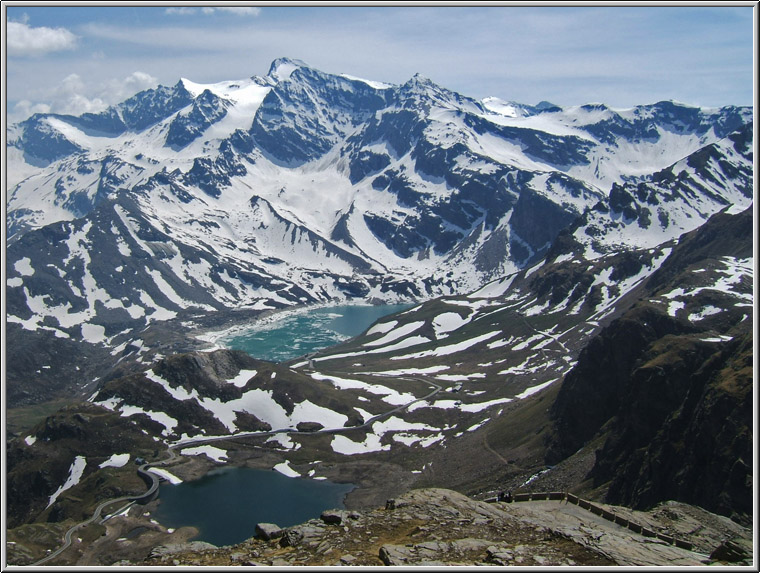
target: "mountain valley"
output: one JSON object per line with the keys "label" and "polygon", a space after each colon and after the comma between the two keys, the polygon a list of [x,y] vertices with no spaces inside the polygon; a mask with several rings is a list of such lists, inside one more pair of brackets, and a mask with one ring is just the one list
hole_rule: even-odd
{"label": "mountain valley", "polygon": [[[191,480],[226,465],[278,470],[286,475],[354,484],[339,525],[347,540],[322,546],[324,524],[305,524],[291,545],[259,538],[231,548],[204,547],[187,527],[173,533],[149,519],[155,499],[86,529],[81,542],[57,559],[69,565],[390,564],[595,565],[724,563],[717,549],[729,541],[746,548],[752,536],[754,264],[753,108],[700,109],[668,101],[617,111],[598,103],[572,108],[467,98],[417,75],[401,87],[318,71],[298,60],[276,59],[267,75],[206,86],[187,81],[143,92],[101,113],[73,116],[38,114],[9,129],[7,284],[7,408],[19,412],[63,400],[69,404],[42,420],[28,416],[7,439],[8,552],[11,563],[32,564],[57,547],[63,528],[88,519],[101,501],[145,492],[135,460],[151,464],[163,479]],[[268,362],[208,343],[215,335],[287,309],[344,303],[413,303],[341,344],[282,363]],[[565,523],[540,503],[484,503],[500,492],[567,492],[633,514],[662,534],[687,538],[693,550],[654,544],[601,522]],[[414,508],[393,518],[381,507],[391,498]],[[495,530],[507,528],[521,541],[509,545]],[[607,534],[611,547],[589,542],[595,531]],[[361,527],[373,541],[348,541]],[[734,562],[749,564],[754,553],[742,550]],[[711,532],[698,538],[699,522]]]}

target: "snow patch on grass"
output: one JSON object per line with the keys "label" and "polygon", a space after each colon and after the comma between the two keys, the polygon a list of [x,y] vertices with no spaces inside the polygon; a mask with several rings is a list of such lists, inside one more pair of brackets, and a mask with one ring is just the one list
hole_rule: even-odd
{"label": "snow patch on grass", "polygon": [[223,449],[209,445],[203,445],[194,447],[182,449],[180,453],[186,456],[205,455],[211,460],[219,463],[223,463],[227,461],[227,451]]}
{"label": "snow patch on grass", "polygon": [[289,466],[289,460],[283,462],[275,465],[273,468],[276,471],[287,477],[292,478],[301,477],[301,474]]}
{"label": "snow patch on grass", "polygon": [[124,453],[122,454],[114,454],[108,459],[99,465],[99,468],[112,467],[119,468],[125,466],[129,461],[130,457],[130,453]]}
{"label": "snow patch on grass", "polygon": [[547,387],[556,381],[556,379],[554,379],[538,385],[530,387],[525,390],[519,394],[514,397],[518,399],[523,399],[529,396],[538,392]]}
{"label": "snow patch on grass", "polygon": [[59,487],[49,498],[49,502],[46,507],[50,507],[57,499],[61,493],[77,485],[81,478],[87,464],[85,456],[76,456],[69,469],[69,474],[67,479],[64,484]]}

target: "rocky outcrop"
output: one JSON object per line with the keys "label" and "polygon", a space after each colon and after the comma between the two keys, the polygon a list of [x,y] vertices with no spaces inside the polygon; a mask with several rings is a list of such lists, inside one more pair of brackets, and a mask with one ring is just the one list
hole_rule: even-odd
{"label": "rocky outcrop", "polygon": [[[624,512],[633,521],[646,523],[646,530],[635,531],[575,504],[569,504],[562,500],[529,501],[521,503],[485,503],[446,489],[415,489],[377,509],[347,512],[336,510],[325,514],[341,515],[341,521],[317,519],[286,529],[281,539],[252,539],[236,546],[198,551],[187,549],[168,555],[156,555],[137,565],[152,566],[166,564],[202,566],[252,565],[269,566],[444,566],[448,565],[547,566],[601,566],[621,565],[684,566],[710,563],[706,555],[715,550],[727,536],[736,541],[717,557],[748,559],[735,550],[751,538],[751,532],[732,522],[682,504],[671,504],[654,512],[644,513],[604,505],[603,511]],[[675,533],[682,538],[689,537],[687,531],[700,532],[690,540],[693,551],[666,541]],[[695,517],[702,527],[695,527]]]}
{"label": "rocky outcrop", "polygon": [[[593,339],[581,353],[576,367],[566,376],[557,399],[550,410],[556,425],[556,435],[546,461],[553,464],[571,455],[598,433],[605,423],[618,413],[628,408],[627,395],[633,386],[631,374],[652,343],[665,337],[684,333],[688,326],[651,307],[640,307],[614,322]],[[673,405],[658,402],[665,411],[659,417],[665,415]],[[650,404],[653,411],[660,408],[657,404]],[[656,422],[652,419],[650,425]]]}
{"label": "rocky outcrop", "polygon": [[[664,355],[672,367],[659,370],[641,368],[634,379],[628,410],[617,417],[611,435],[597,455],[597,462],[591,474],[598,485],[610,481],[607,499],[611,502],[645,509],[664,499],[679,499],[749,524],[753,510],[752,497],[752,336],[747,335],[716,353],[697,344],[686,346],[679,361],[671,352]],[[659,388],[660,399],[654,408],[650,393],[653,388]],[[682,387],[680,395],[670,396],[661,389]],[[658,424],[656,410],[664,409],[664,418]],[[689,357],[694,357],[694,364],[689,369]]]}

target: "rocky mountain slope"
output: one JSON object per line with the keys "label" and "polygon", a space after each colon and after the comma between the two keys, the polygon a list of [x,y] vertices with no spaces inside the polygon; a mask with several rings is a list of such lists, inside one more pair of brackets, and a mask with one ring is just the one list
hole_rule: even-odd
{"label": "rocky mountain slope", "polygon": [[697,230],[683,236],[667,262],[647,279],[635,304],[600,333],[581,352],[576,367],[566,376],[551,413],[558,427],[550,462],[570,455],[598,434],[606,436],[591,473],[595,484],[609,483],[608,501],[644,508],[664,499],[677,499],[746,521],[751,515],[752,466],[753,322],[752,316],[753,276],[745,273],[752,266],[752,214],[749,210],[736,217],[717,215]]}
{"label": "rocky mountain slope", "polygon": [[[128,347],[141,348],[139,330],[174,319],[187,325],[192,317],[232,309],[265,310],[300,304],[351,299],[408,300],[466,292],[539,261],[560,231],[584,213],[587,221],[578,239],[589,244],[589,255],[643,240],[651,247],[698,226],[713,213],[731,204],[746,207],[751,200],[751,108],[698,109],[667,101],[620,111],[596,104],[565,109],[548,104],[529,106],[494,99],[476,101],[416,76],[400,87],[322,72],[292,59],[275,60],[266,76],[203,86],[182,78],[175,86],[145,91],[101,113],[72,116],[40,114],[9,128],[7,285],[9,382],[16,389],[33,373],[48,393],[89,386],[97,374],[67,360],[75,346],[101,369]],[[39,401],[41,393],[27,387],[8,396],[19,403]],[[606,203],[613,217],[589,208]]]}
{"label": "rocky mountain slope", "polygon": [[[716,547],[701,546],[702,556],[674,554],[637,539],[631,556],[631,536],[569,523],[552,507],[546,513],[469,501],[460,494],[483,498],[497,491],[566,491],[650,513],[655,522],[672,510],[685,527],[708,511],[730,519],[717,529],[740,539],[752,515],[753,149],[751,108],[704,110],[667,102],[620,111],[596,105],[565,109],[545,103],[532,107],[493,99],[477,102],[416,76],[401,87],[325,73],[285,58],[274,62],[267,76],[205,86],[188,81],[144,92],[102,113],[71,116],[37,115],[9,130],[7,397],[11,406],[39,403],[57,394],[79,400],[8,440],[8,515],[18,563],[34,563],[66,527],[87,518],[102,500],[145,491],[133,462],[170,459],[164,476],[190,480],[225,465],[275,469],[290,476],[319,477],[358,484],[345,503],[357,515],[333,530],[311,522],[314,538],[299,546],[251,541],[232,551],[183,547],[150,552],[172,535],[141,512],[88,529],[68,563],[227,564],[244,561],[266,564],[418,564],[429,562],[472,564],[663,564],[704,562]],[[344,300],[415,300],[416,306],[382,320],[343,344],[282,364],[267,363],[238,352],[205,349],[196,334],[291,305]],[[460,492],[409,493],[396,516],[373,507],[418,488],[449,488]],[[118,549],[121,532],[136,540],[134,551]],[[504,542],[504,529],[522,540],[519,545]],[[703,507],[681,511],[675,501]]]}
{"label": "rocky mountain slope", "polygon": [[[126,436],[150,436],[147,444],[126,448],[156,460],[170,444],[185,460],[170,471],[189,478],[219,464],[285,467],[296,476],[324,475],[361,484],[349,504],[363,508],[414,487],[450,487],[475,495],[500,489],[576,491],[592,498],[644,509],[669,500],[691,503],[747,524],[750,517],[751,483],[752,209],[737,215],[717,214],[698,230],[657,248],[604,255],[590,261],[565,252],[466,295],[429,301],[378,322],[359,337],[306,359],[278,365],[228,351],[171,356],[142,371],[104,382],[86,405],[50,420],[11,442],[9,472],[15,524],[76,519],[88,504],[76,501],[112,495],[97,458],[127,453],[113,444],[91,459],[91,437],[106,427],[125,427]],[[51,496],[69,481],[80,460],[80,474],[52,504]],[[51,478],[44,484],[30,480],[44,463]],[[561,236],[550,253],[571,244]],[[377,467],[384,467],[382,484],[376,481]],[[72,431],[50,432],[49,427],[71,427]],[[83,424],[81,416],[103,424]]]}
{"label": "rocky mountain slope", "polygon": [[[594,506],[596,512],[562,500],[486,503],[447,489],[418,489],[386,502],[385,506],[360,510],[328,510],[306,523],[283,529],[274,524],[258,524],[258,535],[238,545],[219,547],[200,541],[184,541],[193,534],[191,527],[172,531],[140,517],[149,514],[152,506],[137,506],[103,524],[104,533],[87,548],[80,545],[67,556],[66,562],[92,566],[201,566],[212,567],[241,566],[430,566],[658,566],[751,565],[751,530],[698,508],[674,502],[659,505],[647,513],[610,505]],[[17,531],[10,548],[14,563],[26,563],[39,536],[30,531]],[[602,515],[615,516],[615,523]]]}

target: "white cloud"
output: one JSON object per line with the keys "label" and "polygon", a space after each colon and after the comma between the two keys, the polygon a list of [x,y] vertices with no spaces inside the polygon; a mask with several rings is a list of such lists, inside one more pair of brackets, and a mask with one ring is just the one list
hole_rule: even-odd
{"label": "white cloud", "polygon": [[107,107],[107,103],[102,99],[98,97],[88,97],[86,94],[88,90],[86,85],[78,74],[70,74],[53,90],[50,107],[52,112],[56,113],[77,115],[88,112],[95,113],[102,111]]}
{"label": "white cloud", "polygon": [[214,9],[221,12],[227,12],[242,16],[257,16],[261,13],[261,9],[257,7],[219,7]]}
{"label": "white cloud", "polygon": [[12,116],[14,117],[25,118],[37,113],[50,113],[50,105],[41,103],[34,103],[27,100],[22,100],[14,104]]}
{"label": "white cloud", "polygon": [[156,78],[142,71],[137,71],[123,78],[111,78],[96,84],[86,82],[77,74],[73,73],[64,78],[61,83],[54,87],[44,96],[45,102],[32,102],[28,100],[21,100],[14,105],[13,112],[14,117],[27,117],[34,113],[53,113],[73,115],[80,115],[84,113],[97,113],[104,110],[109,106],[119,103],[138,92],[155,87],[158,83]]}
{"label": "white cloud", "polygon": [[100,90],[102,97],[105,97],[108,93],[108,99],[111,104],[117,103],[141,91],[158,86],[158,80],[149,74],[141,71],[136,71],[122,79],[111,79],[105,82],[105,87]]}
{"label": "white cloud", "polygon": [[202,14],[211,15],[215,13],[224,12],[232,13],[239,16],[258,16],[262,10],[257,7],[204,7],[199,10],[195,8],[185,7],[181,7],[179,8],[167,8],[164,12],[168,15],[177,15],[184,16],[195,15],[200,11]]}
{"label": "white cloud", "polygon": [[7,22],[7,47],[9,55],[24,56],[39,56],[47,53],[75,49],[78,37],[65,28],[31,27],[24,22]]}
{"label": "white cloud", "polygon": [[168,15],[194,15],[197,11],[195,8],[181,7],[179,8],[167,8],[164,12]]}

